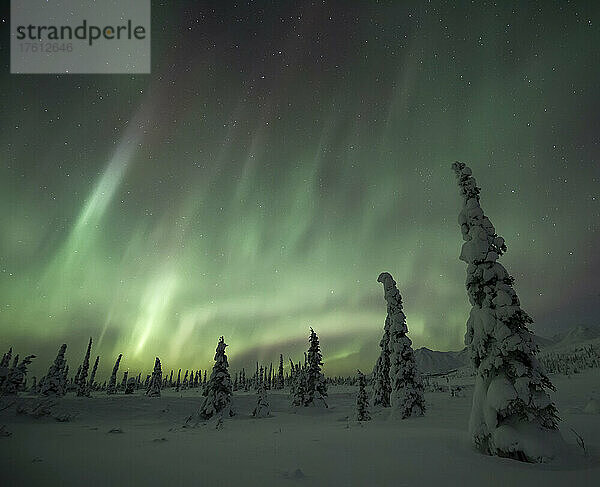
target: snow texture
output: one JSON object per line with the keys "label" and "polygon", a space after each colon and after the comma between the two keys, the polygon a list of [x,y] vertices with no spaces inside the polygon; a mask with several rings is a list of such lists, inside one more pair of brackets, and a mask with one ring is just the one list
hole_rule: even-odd
{"label": "snow texture", "polygon": [[400,419],[404,419],[413,416],[422,416],[425,411],[425,403],[423,393],[423,385],[417,370],[415,358],[411,340],[407,337],[408,329],[404,313],[401,296],[391,275],[384,271],[378,278],[378,282],[382,283],[384,288],[384,298],[387,303],[387,314],[386,323],[389,322],[390,379],[391,383],[390,406],[392,410],[392,416]]}
{"label": "snow texture", "polygon": [[476,371],[475,387],[469,425],[469,429],[474,445],[484,453],[533,462],[544,462],[556,456],[562,440],[558,431],[557,410],[547,392],[555,389],[536,358],[537,347],[527,326],[533,321],[520,307],[520,302],[512,286],[514,280],[497,260],[507,249],[503,238],[496,234],[494,227],[480,206],[479,189],[469,167],[457,161],[452,167],[457,177],[463,204],[458,220],[464,241],[459,259],[467,263],[466,289],[472,307],[467,324],[465,343],[469,348],[472,363]]}

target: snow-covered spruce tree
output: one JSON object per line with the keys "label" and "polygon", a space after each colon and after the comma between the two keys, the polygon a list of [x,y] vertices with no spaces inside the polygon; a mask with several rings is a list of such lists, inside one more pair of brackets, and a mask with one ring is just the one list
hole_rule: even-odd
{"label": "snow-covered spruce tree", "polygon": [[17,394],[21,389],[27,373],[27,367],[36,356],[32,355],[27,356],[19,362],[19,355],[16,355],[13,361],[13,365],[9,370],[6,379],[2,385],[1,393],[7,395]]}
{"label": "snow-covered spruce tree", "polygon": [[391,275],[384,271],[378,278],[378,282],[382,283],[384,288],[384,298],[387,304],[387,313],[386,324],[389,319],[389,351],[390,369],[389,373],[391,385],[390,406],[394,417],[403,419],[413,416],[421,416],[425,412],[424,389],[417,368],[411,340],[407,337],[408,329],[404,313],[401,296]]}
{"label": "snow-covered spruce tree", "polygon": [[114,366],[112,372],[106,391],[107,394],[111,395],[116,393],[116,382],[119,365],[123,354],[119,354]]}
{"label": "snow-covered spruce tree", "polygon": [[54,395],[60,397],[66,395],[66,370],[68,366],[66,365],[65,354],[67,346],[66,344],[62,344],[56,357],[49,369],[47,375],[40,380],[39,388],[42,395],[49,396]]}
{"label": "snow-covered spruce tree", "polygon": [[284,387],[284,371],[283,360],[283,356],[284,355],[280,354],[280,358],[279,365],[277,381],[277,389],[283,389]]}
{"label": "snow-covered spruce tree", "polygon": [[95,389],[95,379],[99,362],[99,356],[97,356],[92,370],[88,384],[88,388],[90,391]]}
{"label": "snow-covered spruce tree", "polygon": [[81,371],[78,378],[78,383],[76,384],[77,390],[76,395],[80,397],[89,397],[90,395],[88,386],[87,379],[89,368],[89,362],[91,351],[92,342],[92,338],[90,337],[88,345],[81,368]]}
{"label": "snow-covered spruce tree", "polygon": [[136,386],[137,382],[135,377],[129,377],[125,388],[125,394],[129,395],[134,393]]}
{"label": "snow-covered spruce tree", "polygon": [[158,357],[155,357],[155,363],[154,368],[151,379],[146,392],[146,395],[150,397],[161,397],[162,376],[161,363]]}
{"label": "snow-covered spruce tree", "polygon": [[12,357],[12,350],[13,352],[12,346],[8,351],[7,353],[3,354],[2,360],[0,362],[0,367],[9,367],[10,365],[10,361]]}
{"label": "snow-covered spruce tree", "polygon": [[228,369],[228,361],[225,352],[227,345],[224,341],[224,337],[220,337],[214,358],[215,362],[211,375],[206,388],[206,395],[200,408],[197,413],[197,419],[206,420],[211,418],[217,415],[221,417],[232,416],[231,403],[232,387],[230,375]]}
{"label": "snow-covered spruce tree", "polygon": [[78,385],[79,381],[79,377],[81,373],[82,367],[80,364],[75,375],[72,379],[68,388],[70,390],[77,390]]}
{"label": "snow-covered spruce tree", "polygon": [[369,402],[368,395],[366,391],[366,382],[364,374],[358,369],[358,381],[359,391],[357,396],[356,407],[356,417],[358,421],[366,421],[371,420],[369,409]]}
{"label": "snow-covered spruce tree", "polygon": [[0,390],[2,390],[5,382],[7,381],[11,357],[12,357],[12,346],[7,353],[3,354],[2,360],[0,362]]}
{"label": "snow-covered spruce tree", "polygon": [[267,395],[266,388],[266,381],[260,381],[257,391],[257,401],[256,406],[253,411],[253,416],[258,418],[262,418],[270,416],[270,406]]}
{"label": "snow-covered spruce tree", "polygon": [[123,392],[126,388],[126,386],[128,379],[128,375],[129,371],[127,369],[125,372],[124,370],[123,376],[121,382],[119,386],[119,390],[123,390]]}
{"label": "snow-covered spruce tree", "polygon": [[178,374],[176,385],[176,391],[178,392],[180,391],[181,383],[181,369],[179,369]]}
{"label": "snow-covered spruce tree", "polygon": [[519,300],[513,288],[513,279],[497,260],[506,250],[504,239],[496,234],[494,226],[484,214],[480,204],[479,190],[470,168],[463,163],[457,162],[451,166],[457,177],[463,206],[458,218],[464,242],[459,259],[468,264],[466,285],[471,308],[464,342],[469,348],[472,363],[476,371],[476,378],[469,427],[474,445],[483,453],[532,462],[539,462],[554,458],[563,442],[559,432],[557,410],[549,396],[554,387],[536,357],[537,349],[528,326],[533,320],[521,309]]}
{"label": "snow-covered spruce tree", "polygon": [[323,365],[318,336],[311,327],[311,333],[309,338],[310,346],[307,355],[307,365],[305,373],[306,379],[306,394],[304,398],[304,406],[314,405],[317,402],[321,403],[326,407],[328,407],[325,401],[327,395],[327,385],[323,374],[320,367]]}
{"label": "snow-covered spruce tree", "polygon": [[390,406],[391,383],[390,378],[390,360],[389,337],[390,319],[387,315],[384,326],[384,332],[380,342],[381,351],[373,370],[373,406],[386,407]]}

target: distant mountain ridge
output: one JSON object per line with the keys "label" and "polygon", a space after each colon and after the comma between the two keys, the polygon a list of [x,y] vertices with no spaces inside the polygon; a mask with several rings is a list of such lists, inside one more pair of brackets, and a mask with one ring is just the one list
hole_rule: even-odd
{"label": "distant mountain ridge", "polygon": [[[462,351],[436,351],[423,347],[415,350],[415,359],[420,372],[423,374],[433,374],[444,373],[470,365],[469,356],[466,346]],[[550,338],[534,335],[534,340],[542,352],[551,352],[566,349],[595,340],[600,339],[600,327],[577,325],[567,331],[559,334],[556,334]]]}

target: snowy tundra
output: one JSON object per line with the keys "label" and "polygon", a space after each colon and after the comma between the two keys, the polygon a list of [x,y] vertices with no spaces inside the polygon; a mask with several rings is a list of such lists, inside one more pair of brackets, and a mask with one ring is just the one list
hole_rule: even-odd
{"label": "snowy tundra", "polygon": [[[568,446],[559,458],[550,463],[532,464],[481,454],[473,448],[467,428],[472,401],[473,377],[454,379],[463,387],[459,393],[425,391],[427,415],[402,419],[390,419],[389,409],[371,409],[372,421],[355,421],[357,388],[346,386],[330,386],[328,407],[292,407],[288,391],[268,390],[271,414],[264,418],[252,417],[257,400],[254,392],[235,391],[232,400],[234,416],[221,422],[208,421],[193,428],[184,427],[187,417],[199,408],[203,398],[198,390],[165,390],[161,397],[147,397],[141,390],[132,395],[92,392],[92,398],[77,397],[75,391],[60,399],[25,396],[2,399],[0,415],[0,476],[3,486],[165,486],[430,486],[437,485],[486,486],[600,486],[600,369],[595,368],[575,375],[551,375],[557,390],[553,395],[561,418],[560,429]],[[49,401],[50,415],[17,414],[17,409],[31,412],[41,401]],[[439,385],[453,386],[442,377]],[[575,432],[580,435],[584,445],[579,444]]]}

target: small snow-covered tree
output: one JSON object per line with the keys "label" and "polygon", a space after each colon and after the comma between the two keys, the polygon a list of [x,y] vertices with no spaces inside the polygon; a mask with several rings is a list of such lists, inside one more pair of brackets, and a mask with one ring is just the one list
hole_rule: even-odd
{"label": "small snow-covered tree", "polygon": [[177,378],[176,387],[176,391],[178,392],[180,391],[181,383],[181,369],[179,369]]}
{"label": "small snow-covered tree", "polygon": [[279,365],[277,381],[277,389],[283,389],[284,387],[284,373],[283,356],[284,355],[280,354],[280,358]]}
{"label": "small snow-covered tree", "polygon": [[305,373],[306,379],[306,393],[304,399],[304,406],[314,405],[318,402],[328,407],[325,400],[328,394],[326,381],[321,369],[323,364],[319,341],[318,337],[312,328],[309,339],[310,345],[306,359],[307,364]]}
{"label": "small snow-covered tree", "polygon": [[134,393],[136,386],[137,382],[135,377],[129,377],[127,381],[125,389],[125,394],[129,395]]}
{"label": "small snow-covered tree", "polygon": [[7,353],[3,354],[2,360],[0,362],[0,367],[9,367],[10,365],[10,361],[12,357],[12,350],[13,352],[12,346],[8,351]]}
{"label": "small snow-covered tree", "polygon": [[225,352],[227,345],[224,341],[224,337],[220,337],[214,358],[215,362],[207,388],[206,396],[197,414],[200,419],[207,420],[216,415],[221,417],[232,416],[231,403],[232,387],[230,375],[228,369],[229,364]]}
{"label": "small snow-covered tree", "polygon": [[129,371],[127,369],[125,372],[124,370],[123,376],[121,382],[119,386],[119,390],[123,390],[123,392],[126,388],[126,386],[128,379],[128,375]]}
{"label": "small snow-covered tree", "polygon": [[80,397],[85,397],[90,395],[87,381],[87,377],[89,369],[89,362],[91,350],[92,342],[92,338],[90,337],[88,345],[81,368],[81,372],[80,372],[76,386],[77,387],[77,391],[76,395]]}
{"label": "small snow-covered tree", "polygon": [[27,373],[27,367],[36,356],[32,355],[27,356],[19,362],[19,355],[15,355],[12,366],[8,371],[6,378],[3,382],[2,387],[0,390],[1,393],[7,395],[17,394],[22,389],[23,383]]}
{"label": "small snow-covered tree", "polygon": [[112,372],[106,391],[107,394],[111,395],[116,393],[116,383],[119,366],[122,356],[122,354],[119,354],[114,366]]}
{"label": "small snow-covered tree", "polygon": [[257,390],[257,402],[252,414],[253,416],[258,418],[262,418],[270,416],[270,406],[267,395],[266,388],[266,381],[260,381],[259,386]]}
{"label": "small snow-covered tree", "polygon": [[155,363],[154,368],[151,379],[146,392],[146,395],[150,397],[161,397],[162,375],[161,363],[158,357],[155,357]]}
{"label": "small snow-covered tree", "polygon": [[371,420],[371,416],[369,410],[369,400],[368,395],[366,389],[366,382],[364,374],[358,369],[358,383],[359,389],[357,397],[356,406],[356,417],[358,421],[366,421]]}
{"label": "small snow-covered tree", "polygon": [[88,385],[88,389],[93,391],[96,386],[95,385],[95,379],[99,362],[99,356],[97,356],[95,360],[94,366],[93,366]]}
{"label": "small snow-covered tree", "polygon": [[504,239],[497,235],[494,227],[480,206],[480,191],[470,169],[464,163],[456,162],[451,166],[457,178],[463,205],[458,219],[464,242],[459,259],[467,264],[466,288],[471,308],[465,339],[476,374],[469,428],[474,445],[484,453],[533,462],[545,461],[554,457],[560,449],[563,441],[558,430],[557,410],[548,393],[555,389],[536,357],[537,349],[528,326],[533,320],[520,306],[520,301],[513,287],[514,280],[497,260],[507,250]]}
{"label": "small snow-covered tree", "polygon": [[66,393],[66,382],[68,366],[66,365],[65,354],[67,346],[66,344],[62,344],[56,357],[53,363],[50,367],[46,376],[41,379],[39,385],[40,393],[45,396],[55,395],[58,396],[64,396]]}
{"label": "small snow-covered tree", "polygon": [[422,382],[418,373],[411,339],[407,337],[408,329],[404,313],[401,296],[391,275],[384,271],[378,278],[378,282],[382,283],[384,288],[384,298],[387,303],[387,322],[389,319],[389,347],[391,391],[390,398],[390,405],[394,416],[403,419],[413,416],[422,416],[425,411],[424,390]]}

